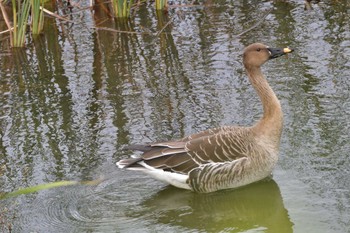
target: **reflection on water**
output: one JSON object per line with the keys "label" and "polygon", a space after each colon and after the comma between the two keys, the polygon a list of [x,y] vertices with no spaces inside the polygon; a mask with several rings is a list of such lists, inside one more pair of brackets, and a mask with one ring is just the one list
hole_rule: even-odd
{"label": "reflection on water", "polygon": [[270,232],[293,232],[292,227],[293,225],[289,218],[288,213],[284,206],[280,191],[277,184],[274,180],[267,180],[236,190],[231,190],[202,195],[187,191],[180,190],[169,186],[154,195],[149,199],[143,202],[142,206],[148,207],[145,209],[152,212],[151,218],[157,223],[167,224],[184,227],[189,230],[193,229],[199,231],[222,232],[243,232],[248,230]]}
{"label": "reflection on water", "polygon": [[[261,232],[292,232],[293,225],[284,206],[281,194],[278,186],[274,180],[266,180],[235,190],[230,190],[202,195],[168,186],[156,188],[155,183],[145,184],[146,179],[142,178],[132,182],[136,185],[128,187],[131,178],[122,178],[116,179],[108,176],[100,185],[88,187],[84,186],[53,190],[43,192],[33,198],[31,203],[22,204],[23,209],[21,217],[23,228],[16,228],[20,231],[41,232],[85,232],[90,230],[104,232],[141,232],[145,227],[153,232],[162,232],[166,231],[175,232],[193,231],[198,232],[243,232],[251,230]],[[151,190],[153,187],[161,190],[145,194],[145,189]],[[113,176],[121,174],[112,172]],[[36,209],[35,213],[31,209]]]}
{"label": "reflection on water", "polygon": [[[313,9],[305,12],[303,1],[248,1],[238,2],[212,1],[201,7],[171,7],[168,15],[157,15],[150,6],[141,5],[133,20],[121,23],[110,21],[105,11],[82,12],[74,25],[58,24],[52,19],[46,21],[44,34],[39,37],[28,48],[9,54],[0,52],[0,191],[10,191],[23,187],[59,180],[88,180],[105,177],[105,181],[95,187],[67,187],[2,201],[0,207],[0,222],[5,226],[11,225],[14,232],[154,232],[205,231],[282,232],[347,232],[349,224],[350,196],[348,144],[350,100],[349,90],[350,56],[349,4],[347,0],[339,0],[336,4],[331,1],[313,5]],[[261,108],[258,98],[248,82],[241,63],[241,52],[244,46],[257,41],[274,46],[291,46],[297,50],[289,57],[268,63],[264,68],[267,77],[281,101],[286,116],[281,148],[281,158],[274,177],[279,186],[272,180],[255,184],[241,189],[202,195],[167,187],[140,174],[117,170],[114,163],[121,158],[131,156],[121,149],[127,144],[179,138],[190,133],[225,124],[249,125],[261,115]],[[149,33],[125,34],[91,30],[92,26]],[[271,14],[257,27],[238,38],[234,37],[253,25],[271,8]],[[5,51],[7,45],[0,40],[0,46]],[[164,28],[163,33],[155,34]]]}

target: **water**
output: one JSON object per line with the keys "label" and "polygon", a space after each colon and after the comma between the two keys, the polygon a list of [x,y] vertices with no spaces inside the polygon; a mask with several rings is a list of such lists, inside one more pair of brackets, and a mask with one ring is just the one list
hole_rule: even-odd
{"label": "water", "polygon": [[[158,19],[150,6],[141,8],[130,23],[115,26],[102,11],[83,11],[73,16],[77,24],[67,25],[51,21],[45,26],[46,33],[22,51],[11,54],[6,48],[6,41],[1,39],[0,100],[0,188],[7,192],[38,184],[62,180],[84,180],[103,179],[100,184],[93,186],[74,186],[58,188],[0,201],[0,231],[7,232],[11,225],[12,232],[329,232],[349,232],[350,220],[350,161],[349,156],[350,86],[350,5],[344,1],[328,1],[313,4],[313,10],[304,11],[304,3],[299,1],[246,1],[240,2],[216,1],[197,7],[171,7],[168,15]],[[261,116],[261,106],[253,89],[248,82],[241,63],[244,46],[258,41],[274,46],[292,46],[296,51],[289,56],[271,61],[264,66],[263,70],[282,103],[285,119],[279,162],[272,179],[235,190],[229,190],[203,195],[167,186],[138,173],[117,170],[115,162],[132,154],[121,149],[128,144],[172,139],[212,127],[228,124],[250,125]],[[93,26],[152,33],[124,34],[92,30]],[[236,36],[261,20],[270,8],[274,9],[259,26],[239,37]],[[163,33],[158,36],[154,33],[163,29]],[[170,19],[173,23],[163,28]]]}

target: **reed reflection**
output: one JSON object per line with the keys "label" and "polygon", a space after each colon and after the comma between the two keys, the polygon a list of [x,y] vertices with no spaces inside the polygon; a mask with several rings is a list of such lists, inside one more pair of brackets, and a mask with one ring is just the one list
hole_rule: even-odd
{"label": "reed reflection", "polygon": [[218,232],[223,231],[238,232],[256,229],[268,232],[293,232],[293,224],[288,216],[288,212],[284,206],[282,197],[277,183],[273,180],[269,179],[238,189],[212,193],[208,194],[199,194],[174,188],[169,186],[159,192],[143,203],[147,210],[153,212],[148,216],[153,219],[158,223],[174,225],[184,227],[190,229]]}

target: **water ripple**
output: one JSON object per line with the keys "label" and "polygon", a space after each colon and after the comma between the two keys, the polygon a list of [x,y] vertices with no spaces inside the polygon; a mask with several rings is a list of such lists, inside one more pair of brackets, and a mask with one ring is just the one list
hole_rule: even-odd
{"label": "water ripple", "polygon": [[[30,206],[22,211],[21,225],[26,226],[28,231],[49,232],[78,232],[95,229],[99,231],[106,232],[131,224],[144,224],[140,218],[141,216],[137,214],[141,208],[139,205],[146,195],[140,195],[140,190],[149,185],[160,185],[150,182],[145,186],[143,178],[136,180],[131,187],[126,187],[130,181],[130,177],[121,177],[119,180],[111,177],[104,180],[96,186],[74,186],[66,187],[45,191],[39,194]],[[148,187],[150,191],[154,188]],[[131,192],[134,196],[129,196]]]}

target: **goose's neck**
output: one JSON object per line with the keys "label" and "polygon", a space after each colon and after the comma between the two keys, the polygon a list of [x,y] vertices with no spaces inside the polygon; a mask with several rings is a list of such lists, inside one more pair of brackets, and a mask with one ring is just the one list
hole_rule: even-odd
{"label": "goose's neck", "polygon": [[260,67],[246,67],[249,79],[254,88],[259,96],[263,106],[263,116],[256,124],[253,128],[258,134],[265,136],[270,140],[273,140],[278,146],[280,138],[283,124],[283,115],[280,103],[274,92],[268,83],[266,79],[262,73]]}

